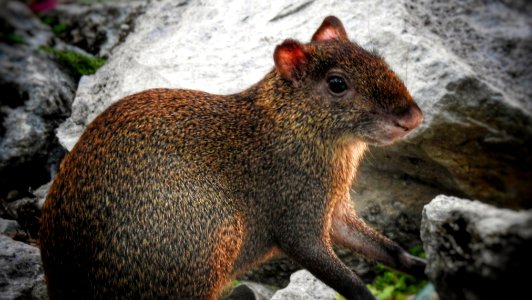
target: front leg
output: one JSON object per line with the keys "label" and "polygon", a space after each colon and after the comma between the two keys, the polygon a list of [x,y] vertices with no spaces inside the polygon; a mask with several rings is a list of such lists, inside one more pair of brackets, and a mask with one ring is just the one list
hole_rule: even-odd
{"label": "front leg", "polygon": [[279,248],[295,261],[310,272],[320,280],[348,299],[353,300],[376,300],[359,277],[353,272],[337,257],[329,243],[324,242],[318,238],[302,238],[300,235],[296,240],[292,239],[288,240],[279,240]]}
{"label": "front leg", "polygon": [[335,242],[344,246],[370,259],[375,260],[400,271],[410,274],[417,277],[426,278],[425,271],[426,264],[424,260],[409,254],[401,247],[372,228],[367,225],[356,213],[352,207],[349,197],[345,197],[337,202],[334,209],[331,230],[331,236]]}

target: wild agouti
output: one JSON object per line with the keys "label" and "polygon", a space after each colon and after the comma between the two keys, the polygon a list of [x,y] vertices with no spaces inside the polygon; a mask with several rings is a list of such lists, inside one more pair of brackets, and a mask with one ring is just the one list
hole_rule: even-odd
{"label": "wild agouti", "polygon": [[416,128],[422,120],[422,113],[399,78],[377,54],[368,52],[349,40],[340,21],[332,16],[326,18],[308,45],[286,39],[274,52],[275,67],[261,81],[239,94],[222,96],[187,90],[153,89],[129,96],[113,104],[90,124],[76,145],[63,161],[43,207],[40,237],[42,256],[50,299],[216,299],[230,279],[278,253],[284,253],[348,299],[374,299],[357,275],[344,265],[333,252],[332,243],[339,243],[365,256],[414,275],[423,275],[425,263],[409,255],[396,244],[370,228],[356,214],[352,207],[349,191],[367,144],[387,145]]}

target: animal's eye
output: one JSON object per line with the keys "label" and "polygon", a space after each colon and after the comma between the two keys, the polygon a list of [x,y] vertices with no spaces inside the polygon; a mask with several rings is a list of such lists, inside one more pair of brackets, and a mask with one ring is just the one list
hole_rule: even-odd
{"label": "animal's eye", "polygon": [[346,82],[344,78],[340,76],[336,75],[332,76],[327,79],[328,84],[328,88],[331,93],[336,96],[340,96],[344,94],[348,87]]}

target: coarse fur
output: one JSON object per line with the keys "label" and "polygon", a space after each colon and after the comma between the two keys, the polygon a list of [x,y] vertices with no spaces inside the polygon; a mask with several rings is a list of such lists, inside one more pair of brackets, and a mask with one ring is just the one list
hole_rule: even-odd
{"label": "coarse fur", "polygon": [[[332,243],[340,243],[366,256],[415,275],[423,275],[424,262],[411,257],[401,248],[366,225],[356,214],[351,206],[349,191],[367,144],[388,144],[408,133],[421,122],[421,112],[400,80],[380,57],[349,41],[341,23],[336,17],[327,17],[308,45],[289,39],[276,48],[274,55],[275,67],[261,81],[239,94],[223,96],[188,90],[154,89],[129,96],[113,104],[90,124],[70,153],[63,160],[43,207],[40,237],[42,256],[50,299],[217,299],[230,279],[279,252],[287,255],[349,299],[374,299],[359,278],[338,259],[332,249]],[[339,93],[330,92],[332,77],[343,77],[347,89]]]}

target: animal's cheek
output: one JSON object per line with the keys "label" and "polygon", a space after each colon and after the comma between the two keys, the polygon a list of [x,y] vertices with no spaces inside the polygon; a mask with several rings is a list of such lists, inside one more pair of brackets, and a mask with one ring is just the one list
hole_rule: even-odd
{"label": "animal's cheek", "polygon": [[367,111],[371,110],[372,105],[371,105],[370,101],[365,100],[365,99],[353,91],[349,91],[349,92],[342,96],[338,97],[330,95],[328,96],[331,107],[337,111],[344,111],[348,112],[357,111]]}

